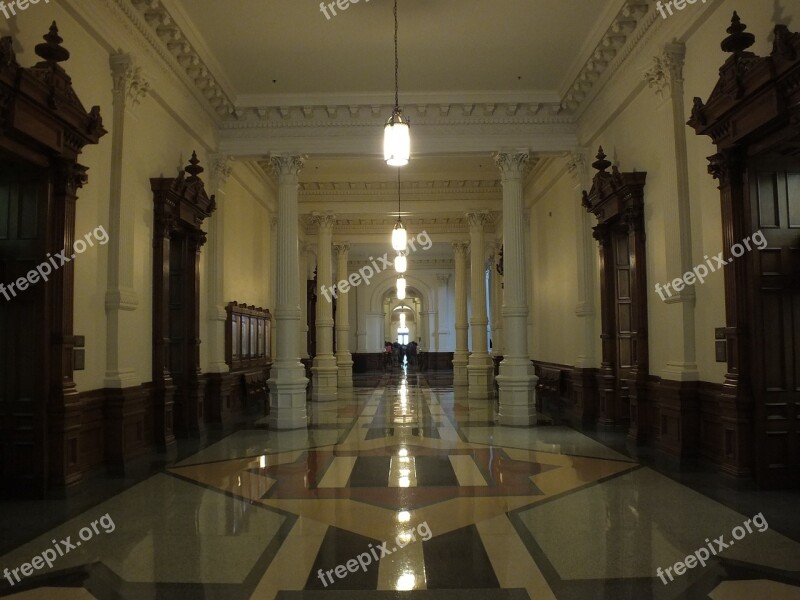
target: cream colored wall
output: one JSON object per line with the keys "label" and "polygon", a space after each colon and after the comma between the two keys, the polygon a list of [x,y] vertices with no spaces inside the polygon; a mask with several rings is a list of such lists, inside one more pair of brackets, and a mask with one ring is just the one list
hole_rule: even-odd
{"label": "cream colored wall", "polygon": [[[718,77],[718,68],[728,56],[718,48],[735,8],[758,41],[752,50],[763,56],[772,49],[768,37],[773,27],[774,4],[768,0],[751,0],[745,6],[733,1],[717,2],[705,12],[692,13],[692,5],[660,25],[640,50],[629,58],[582,115],[579,130],[580,144],[595,154],[600,144],[621,171],[646,171],[645,204],[650,354],[650,372],[660,376],[680,350],[675,347],[680,305],[666,305],[654,291],[655,283],[665,283],[682,274],[667,272],[666,255],[677,251],[676,239],[666,239],[664,206],[675,199],[676,158],[672,140],[671,106],[644,83],[643,74],[652,64],[652,57],[661,54],[665,42],[685,36],[687,51],[684,69],[686,119],[690,115],[693,95],[706,99]],[[580,339],[579,320],[573,316],[573,301],[577,293],[574,238],[577,229],[569,207],[580,200],[562,157],[555,160],[526,187],[526,203],[533,207],[530,235],[533,256],[534,294],[531,322],[534,334],[531,355],[536,359],[573,365]],[[688,164],[692,234],[692,266],[723,249],[719,193],[707,169],[706,157],[716,152],[709,139],[697,137],[687,125],[686,159]],[[714,328],[725,325],[724,275],[720,272],[712,274],[703,285],[696,285],[695,332],[697,361],[700,380],[719,382],[725,374],[725,365],[714,361]],[[794,24],[800,21],[800,6],[783,8],[781,22]],[[600,356],[598,315],[595,356]],[[595,312],[599,315],[599,289],[595,292]]]}
{"label": "cream colored wall", "polygon": [[[106,5],[81,0],[70,4],[54,1],[32,5],[16,19],[0,22],[0,35],[13,35],[19,64],[30,66],[39,60],[32,51],[54,19],[72,57],[63,65],[86,108],[99,104],[107,133],[97,146],[86,147],[79,161],[89,168],[89,182],[79,193],[76,218],[76,236],[82,236],[102,224],[109,233],[109,207],[112,131],[112,81],[108,54],[119,48],[131,54],[152,86],[150,92],[135,110],[127,111],[123,152],[122,201],[134,203],[134,288],[138,296],[137,310],[124,314],[120,334],[125,343],[120,365],[134,369],[136,382],[151,381],[152,279],[153,205],[150,178],[175,176],[196,150],[202,166],[208,168],[208,152],[216,146],[216,124],[167,68],[153,55],[143,52],[140,39],[132,37],[126,24]],[[225,272],[225,298],[266,305],[268,282],[265,278],[269,239],[267,204],[275,201],[265,184],[239,164],[235,166],[226,189],[230,209],[226,212]],[[75,300],[74,333],[86,336],[86,370],[74,373],[79,392],[103,387],[106,367],[106,338],[105,301],[108,266],[108,245],[88,249],[75,262]],[[201,261],[201,337],[206,338],[205,255]],[[201,177],[209,185],[208,169]],[[207,352],[204,347],[201,362],[205,365]]]}
{"label": "cream colored wall", "polygon": [[580,201],[573,188],[574,184],[566,173],[566,163],[562,158],[552,162],[548,168],[536,176],[536,182],[527,187],[525,200],[531,211],[529,241],[534,259],[533,269],[528,271],[532,276],[533,302],[529,299],[533,336],[529,351],[531,357],[537,360],[572,365],[577,357],[580,338],[580,324],[574,309],[577,302],[577,250],[575,242],[574,203]]}
{"label": "cream colored wall", "polygon": [[[234,163],[234,171],[225,188],[225,195],[227,203],[225,218],[225,263],[224,286],[225,302],[234,301],[243,302],[269,309],[274,315],[275,307],[268,305],[269,278],[270,228],[271,213],[264,204],[264,196],[260,200],[243,185],[243,179],[246,175],[245,168],[241,163]],[[265,195],[271,192],[264,190]]]}

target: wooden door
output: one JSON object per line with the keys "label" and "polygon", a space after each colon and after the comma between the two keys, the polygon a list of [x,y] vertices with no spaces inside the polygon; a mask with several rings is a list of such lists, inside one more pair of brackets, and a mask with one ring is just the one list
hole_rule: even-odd
{"label": "wooden door", "polygon": [[752,304],[754,317],[751,334],[753,339],[753,358],[750,371],[755,405],[757,479],[761,484],[769,487],[800,484],[800,162],[762,162],[749,168],[750,210],[754,235],[750,235],[752,251],[745,250],[754,275]]}
{"label": "wooden door", "polygon": [[47,401],[48,364],[46,359],[45,318],[46,287],[42,280],[32,285],[22,284],[28,288],[20,291],[15,283],[45,260],[46,210],[49,189],[46,172],[13,166],[6,162],[0,168],[0,285],[0,370],[0,471],[6,491],[24,495],[40,492],[46,479],[45,413]]}
{"label": "wooden door", "polygon": [[628,379],[630,379],[633,362],[633,340],[632,332],[633,328],[632,273],[628,233],[627,229],[619,231],[615,231],[613,235],[614,261],[614,291],[616,363],[615,368],[615,375],[618,387],[616,396],[617,402],[616,411],[618,423],[623,426],[627,425],[630,419]]}

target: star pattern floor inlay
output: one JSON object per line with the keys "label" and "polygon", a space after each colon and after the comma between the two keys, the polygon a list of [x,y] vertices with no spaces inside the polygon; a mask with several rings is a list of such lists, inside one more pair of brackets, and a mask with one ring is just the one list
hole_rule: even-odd
{"label": "star pattern floor inlay", "polygon": [[[536,599],[620,597],[649,598],[741,597],[747,589],[778,590],[788,598],[800,588],[800,545],[776,532],[743,541],[736,551],[664,588],[654,572],[703,543],[692,532],[721,530],[740,517],[737,513],[660,475],[579,432],[562,427],[509,428],[496,425],[494,400],[476,401],[446,385],[429,386],[424,377],[397,372],[380,379],[376,388],[358,388],[330,403],[308,403],[313,425],[307,430],[274,433],[257,420],[253,429],[238,431],[95,508],[115,515],[119,532],[74,555],[58,568],[13,590],[12,598],[49,598],[49,590],[68,586],[64,598],[224,598],[264,600],[303,598],[481,598]],[[16,565],[36,554],[47,541],[86,522],[83,514],[3,557],[3,565]],[[347,563],[374,551],[370,564],[347,570]],[[757,573],[760,582],[739,582]]]}

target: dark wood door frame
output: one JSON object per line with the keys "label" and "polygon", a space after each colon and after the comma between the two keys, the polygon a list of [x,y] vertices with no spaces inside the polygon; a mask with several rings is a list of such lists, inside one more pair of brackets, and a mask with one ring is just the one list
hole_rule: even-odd
{"label": "dark wood door frame", "polygon": [[[727,35],[720,47],[730,55],[720,69],[719,79],[706,103],[696,96],[689,124],[697,134],[709,136],[718,152],[709,158],[709,172],[719,183],[722,219],[724,259],[730,262],[724,267],[726,320],[727,370],[720,398],[724,437],[723,470],[732,476],[747,477],[754,473],[759,484],[765,486],[800,485],[800,475],[795,438],[793,465],[779,465],[774,458],[768,458],[765,451],[777,420],[783,420],[787,430],[794,430],[796,436],[798,401],[783,414],[769,414],[769,407],[759,401],[757,361],[751,346],[762,334],[756,321],[759,285],[755,273],[760,257],[758,252],[751,252],[738,259],[732,259],[731,248],[754,233],[752,185],[760,159],[779,157],[797,166],[800,155],[800,34],[790,32],[785,25],[775,25],[772,53],[762,58],[747,50],[756,40],[735,12]],[[790,482],[777,473],[794,473]]]}
{"label": "dark wood door frame", "polygon": [[[599,402],[597,420],[600,427],[627,427],[629,437],[638,442],[645,440],[647,429],[647,381],[649,368],[648,349],[646,259],[643,192],[647,174],[643,172],[621,173],[613,166],[610,174],[606,171],[611,165],[601,147],[593,166],[597,170],[591,190],[583,193],[583,206],[599,219],[593,235],[599,243],[600,259],[602,342],[602,360],[599,375]],[[623,283],[621,270],[626,271]]]}
{"label": "dark wood door frame", "polygon": [[[200,252],[207,238],[200,225],[216,208],[214,196],[208,196],[199,175],[203,170],[194,151],[189,165],[176,178],[152,178],[151,186],[154,196],[153,317],[153,381],[156,442],[162,449],[175,443],[175,432],[196,436],[204,427],[204,387],[202,383],[199,358],[200,336],[199,308],[200,304]],[[183,293],[186,300],[182,332],[184,365],[170,365],[170,262],[173,239],[178,240],[185,252],[183,257],[185,269],[182,277]],[[172,374],[179,371],[183,374],[180,389],[176,389]]]}
{"label": "dark wood door frame", "polygon": [[[75,215],[78,190],[87,183],[87,168],[77,162],[84,145],[98,143],[105,132],[98,105],[87,112],[73,89],[71,79],[60,65],[70,58],[54,21],[43,42],[35,47],[35,52],[42,60],[32,67],[24,68],[17,63],[11,36],[0,38],[0,157],[40,168],[45,174],[47,189],[44,219],[46,230],[38,255],[44,263],[47,253],[55,255],[65,249],[70,253],[75,239]],[[45,383],[42,397],[34,399],[35,409],[24,427],[34,426],[36,448],[3,448],[2,475],[11,488],[15,479],[22,479],[27,490],[37,495],[53,490],[70,488],[81,481],[83,473],[79,440],[81,429],[81,406],[73,375],[73,359],[74,265],[70,261],[53,272],[48,281],[36,283],[44,292],[39,373]],[[22,466],[27,454],[31,464]],[[6,425],[15,429],[15,422]]]}

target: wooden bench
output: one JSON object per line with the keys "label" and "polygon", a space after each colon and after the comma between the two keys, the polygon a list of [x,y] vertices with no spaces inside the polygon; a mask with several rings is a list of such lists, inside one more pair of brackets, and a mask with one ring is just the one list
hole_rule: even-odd
{"label": "wooden bench", "polygon": [[540,413],[544,412],[544,402],[545,398],[550,399],[554,401],[552,406],[555,420],[560,420],[563,404],[564,371],[558,367],[539,366],[536,368],[538,379],[536,387],[538,393],[537,395],[536,410]]}
{"label": "wooden bench", "polygon": [[259,403],[263,403],[265,416],[269,414],[269,409],[267,377],[263,370],[258,370],[242,373],[242,387],[245,406],[249,407]]}

